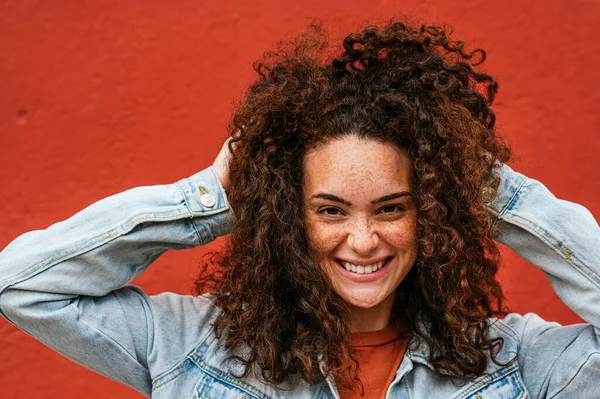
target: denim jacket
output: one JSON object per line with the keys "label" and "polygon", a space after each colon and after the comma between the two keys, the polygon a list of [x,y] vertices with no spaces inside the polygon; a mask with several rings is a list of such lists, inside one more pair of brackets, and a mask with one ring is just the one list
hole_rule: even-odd
{"label": "denim jacket", "polygon": [[[135,188],[101,200],[66,220],[39,231],[32,231],[17,238],[0,253],[0,314],[14,325],[70,359],[107,377],[127,385],[146,396],[158,399],[187,398],[217,399],[222,398],[339,398],[333,377],[322,384],[311,386],[303,382],[295,387],[266,385],[253,374],[238,380],[229,371],[239,372],[235,365],[221,362],[227,355],[222,341],[215,338],[210,325],[220,312],[208,296],[186,296],[167,292],[150,297],[140,288],[129,283],[167,250],[192,248],[209,242],[230,230],[232,214],[223,189],[212,167],[174,184]],[[458,385],[435,373],[428,359],[428,348],[423,344],[408,349],[385,398],[501,399],[516,398],[600,398],[600,230],[593,216],[582,206],[555,198],[544,185],[503,165],[497,172],[495,197],[487,206],[495,218],[496,239],[509,246],[521,256],[544,271],[560,298],[588,323],[565,326],[543,320],[535,314],[510,314],[502,320],[493,319],[490,335],[504,338],[504,346],[497,358],[501,363],[517,357],[517,361],[503,367],[490,361],[485,375],[465,385]]]}

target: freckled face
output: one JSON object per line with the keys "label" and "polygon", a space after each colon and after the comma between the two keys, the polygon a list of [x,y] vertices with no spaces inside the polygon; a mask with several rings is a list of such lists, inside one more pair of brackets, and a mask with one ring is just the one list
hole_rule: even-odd
{"label": "freckled face", "polygon": [[393,299],[393,294],[413,265],[417,256],[416,227],[416,211],[412,195],[412,160],[406,151],[393,144],[348,135],[319,146],[306,154],[303,165],[303,208],[309,242],[319,261],[319,265],[332,282],[334,291],[351,305],[362,308],[370,308]]}

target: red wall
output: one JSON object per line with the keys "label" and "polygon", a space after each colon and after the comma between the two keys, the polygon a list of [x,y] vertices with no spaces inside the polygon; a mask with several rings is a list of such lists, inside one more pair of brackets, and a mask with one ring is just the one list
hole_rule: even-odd
{"label": "red wall", "polygon": [[[218,151],[231,110],[231,104],[254,78],[251,63],[280,39],[301,31],[312,15],[320,18],[335,32],[348,32],[362,24],[403,12],[427,22],[449,23],[455,28],[455,37],[487,50],[486,71],[497,77],[501,90],[495,107],[499,126],[517,153],[513,167],[545,183],[557,196],[585,205],[598,219],[600,190],[599,131],[600,44],[596,32],[600,15],[600,2],[590,0],[524,2],[479,0],[429,1],[350,0],[338,1],[159,1],[67,0],[59,2],[24,0],[0,2],[0,249],[25,231],[40,229],[65,218],[101,198],[135,186],[174,182],[210,165]],[[0,323],[0,382],[2,398],[140,398],[136,392],[67,361],[1,318]],[[543,274],[505,249],[504,285],[511,309],[520,312],[533,311],[550,320],[568,323],[580,320],[558,300]],[[152,294],[167,291],[189,294],[196,263],[206,248],[166,254],[135,282]]]}

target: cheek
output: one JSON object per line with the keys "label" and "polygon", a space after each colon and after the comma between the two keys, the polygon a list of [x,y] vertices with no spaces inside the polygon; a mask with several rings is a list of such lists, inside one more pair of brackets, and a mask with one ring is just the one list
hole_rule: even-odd
{"label": "cheek", "polygon": [[406,251],[416,251],[417,247],[417,227],[416,218],[408,218],[399,221],[396,223],[389,225],[385,228],[381,230],[385,232],[386,241],[396,248]]}
{"label": "cheek", "polygon": [[317,223],[309,223],[306,224],[307,236],[311,251],[317,255],[320,260],[325,257],[338,246],[343,240],[343,235],[339,227]]}

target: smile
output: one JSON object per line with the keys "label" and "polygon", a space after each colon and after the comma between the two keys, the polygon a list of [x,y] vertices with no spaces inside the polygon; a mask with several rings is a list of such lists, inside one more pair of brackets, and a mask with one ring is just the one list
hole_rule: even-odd
{"label": "smile", "polygon": [[364,266],[362,265],[357,265],[347,262],[339,260],[344,268],[348,271],[360,274],[369,274],[378,270],[384,265],[386,259],[379,261],[369,265]]}
{"label": "smile", "polygon": [[352,281],[360,283],[366,283],[379,280],[388,274],[389,265],[391,264],[394,257],[386,257],[388,258],[378,260],[368,264],[358,265],[354,263],[342,260],[338,258],[336,262],[339,268],[339,273],[345,278]]}

